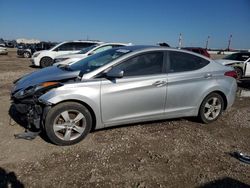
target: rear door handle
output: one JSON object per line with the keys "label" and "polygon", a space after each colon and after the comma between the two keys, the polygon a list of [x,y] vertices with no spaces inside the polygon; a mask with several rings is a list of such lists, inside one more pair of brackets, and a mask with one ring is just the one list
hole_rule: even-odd
{"label": "rear door handle", "polygon": [[212,76],[212,74],[210,73],[208,73],[204,75],[204,78],[211,78]]}
{"label": "rear door handle", "polygon": [[157,87],[161,87],[166,85],[168,83],[165,81],[157,81],[152,84],[152,85]]}

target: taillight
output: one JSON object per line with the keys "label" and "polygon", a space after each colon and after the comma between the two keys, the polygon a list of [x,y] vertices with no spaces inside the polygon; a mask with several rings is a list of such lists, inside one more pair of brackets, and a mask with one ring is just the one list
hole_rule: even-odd
{"label": "taillight", "polygon": [[236,71],[228,71],[227,73],[226,71],[224,75],[227,76],[232,77],[236,79],[237,79],[237,75]]}

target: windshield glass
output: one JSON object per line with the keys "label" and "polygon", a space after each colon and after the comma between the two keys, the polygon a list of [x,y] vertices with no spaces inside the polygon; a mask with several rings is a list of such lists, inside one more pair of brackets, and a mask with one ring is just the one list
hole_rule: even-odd
{"label": "windshield glass", "polygon": [[76,54],[85,54],[91,50],[97,47],[98,46],[100,45],[97,44],[95,45],[93,45],[83,49],[79,52]]}
{"label": "windshield glass", "polygon": [[231,54],[229,55],[224,57],[223,59],[232,60],[237,60],[237,54]]}
{"label": "windshield glass", "polygon": [[80,71],[84,74],[93,71],[102,66],[107,64],[120,57],[132,51],[125,49],[119,49],[115,48],[117,49],[112,49],[101,52],[88,57],[75,63],[71,65],[70,64],[70,69],[74,71],[77,70],[82,70]]}

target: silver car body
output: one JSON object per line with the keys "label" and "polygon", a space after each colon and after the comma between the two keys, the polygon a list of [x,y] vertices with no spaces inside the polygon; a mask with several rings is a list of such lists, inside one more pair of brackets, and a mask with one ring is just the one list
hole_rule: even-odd
{"label": "silver car body", "polygon": [[[233,70],[229,67],[226,67],[203,56],[187,51],[168,48],[156,47],[149,47],[145,48],[140,48],[117,59],[93,71],[83,75],[81,82],[75,83],[69,83],[57,88],[51,90],[40,97],[40,101],[47,104],[55,105],[64,101],[77,101],[89,107],[93,112],[96,122],[95,129],[118,125],[138,122],[172,118],[192,116],[197,116],[199,111],[200,106],[205,97],[212,92],[216,91],[222,93],[226,100],[226,107],[229,108],[234,102],[237,86],[235,79],[224,75],[225,72]],[[206,66],[198,70],[176,73],[165,73],[156,75],[146,76],[123,77],[114,81],[104,78],[95,78],[96,75],[125,60],[139,54],[153,51],[176,51],[188,53],[205,59],[211,62]]]}

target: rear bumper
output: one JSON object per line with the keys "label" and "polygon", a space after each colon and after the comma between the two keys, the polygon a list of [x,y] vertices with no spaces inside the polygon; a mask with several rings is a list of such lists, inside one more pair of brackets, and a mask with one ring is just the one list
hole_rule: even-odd
{"label": "rear bumper", "polygon": [[226,97],[227,97],[227,109],[231,107],[234,103],[236,97],[237,87],[237,83],[238,82],[234,81]]}

